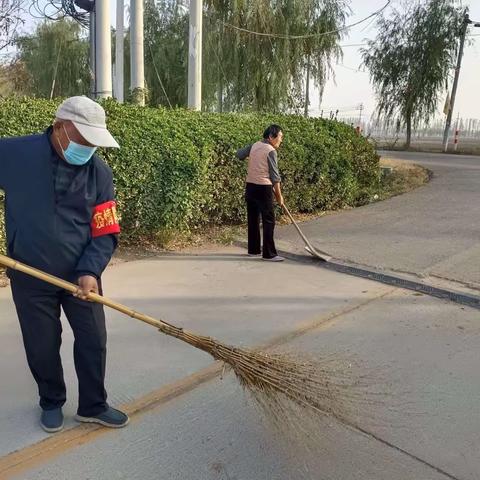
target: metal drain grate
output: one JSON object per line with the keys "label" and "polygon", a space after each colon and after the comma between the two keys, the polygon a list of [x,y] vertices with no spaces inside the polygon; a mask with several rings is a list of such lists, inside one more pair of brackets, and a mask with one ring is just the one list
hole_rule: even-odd
{"label": "metal drain grate", "polygon": [[323,268],[333,271],[376,281],[389,285],[410,290],[434,297],[451,301],[460,304],[475,308],[480,310],[480,297],[460,293],[435,287],[421,283],[382,273],[371,271],[361,268],[333,262],[318,264]]}
{"label": "metal drain grate", "polygon": [[[309,256],[279,250],[279,254],[296,261],[303,263],[314,264],[325,269],[374,281],[393,286],[410,290],[430,296],[446,300],[480,310],[480,297],[439,288],[399,277],[393,275],[385,274],[359,267],[338,263],[333,260],[326,262],[322,262]],[[233,244],[246,248],[246,242],[238,241]]]}

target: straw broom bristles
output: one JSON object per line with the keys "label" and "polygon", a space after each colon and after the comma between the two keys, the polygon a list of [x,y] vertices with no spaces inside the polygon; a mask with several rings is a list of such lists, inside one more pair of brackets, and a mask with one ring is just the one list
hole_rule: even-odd
{"label": "straw broom bristles", "polygon": [[339,418],[344,416],[347,402],[352,383],[346,374],[344,367],[340,368],[340,363],[325,359],[316,362],[308,361],[286,353],[270,353],[244,348],[240,348],[224,344],[210,337],[194,334],[169,325],[169,328],[158,328],[162,332],[175,337],[209,354],[216,360],[222,362],[232,370],[242,386],[246,389],[264,410],[283,411],[288,410],[288,404],[295,404],[299,407],[308,409],[315,413],[322,415],[330,415]]}
{"label": "straw broom bristles", "polygon": [[318,420],[326,420],[339,422],[345,426],[358,429],[357,421],[360,414],[363,421],[370,420],[375,416],[375,408],[383,405],[388,395],[375,381],[369,370],[364,364],[360,364],[347,354],[338,352],[311,357],[301,353],[263,351],[231,346],[210,337],[194,334],[175,327],[173,332],[170,325],[167,329],[160,328],[159,330],[175,337],[209,354],[232,370],[243,389],[249,394],[266,419],[290,439],[298,441],[305,447],[314,451],[321,442],[319,432],[325,433],[325,423]]}

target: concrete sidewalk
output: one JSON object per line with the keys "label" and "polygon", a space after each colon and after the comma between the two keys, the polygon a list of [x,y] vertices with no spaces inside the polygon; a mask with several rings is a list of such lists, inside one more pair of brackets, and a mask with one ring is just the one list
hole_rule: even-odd
{"label": "concrete sidewalk", "polygon": [[[315,453],[297,449],[276,432],[265,427],[231,377],[199,381],[195,374],[212,364],[210,357],[131,319],[109,311],[108,388],[112,405],[138,405],[152,392],[153,401],[134,415],[132,424],[121,432],[75,425],[71,420],[76,405],[76,385],[72,362],[72,336],[67,326],[62,350],[69,394],[66,410],[69,431],[49,437],[39,429],[35,389],[27,369],[9,290],[0,290],[0,344],[3,360],[0,366],[0,478],[35,479],[192,479],[285,480],[301,478],[318,479],[406,479],[477,478],[480,470],[477,448],[480,441],[480,385],[477,366],[480,359],[480,328],[477,311],[424,296],[299,263],[270,264],[246,257],[240,248],[226,248],[219,251],[204,251],[199,255],[183,253],[116,265],[105,272],[105,294],[138,310],[236,345],[252,346],[274,341],[286,341],[289,348],[317,355],[336,353],[357,359],[375,389],[385,393],[383,403],[370,406],[360,401],[354,419],[364,432],[346,427],[333,421],[320,425],[324,434]],[[187,386],[182,389],[161,389],[172,384]]]}
{"label": "concrete sidewalk", "polygon": [[[386,292],[389,287],[345,277],[339,284],[335,274],[318,275],[318,269],[288,262],[280,267],[246,257],[241,250],[233,248],[199,255],[174,254],[149,260],[119,264],[108,269],[104,277],[105,294],[139,311],[200,333],[216,337],[226,342],[241,346],[259,345],[275,337],[292,331],[301,324],[327,316],[337,310],[347,310]],[[108,314],[108,326],[107,389],[110,402],[115,405],[128,403],[145,394],[194,373],[212,362],[211,357],[177,340],[159,333],[152,327],[110,310]],[[9,289],[0,289],[0,348],[3,360],[0,364],[0,383],[2,387],[0,398],[0,456],[47,437],[39,428],[36,387],[27,367],[19,328]],[[68,417],[72,417],[76,410],[77,388],[72,356],[73,338],[68,322],[65,321],[62,354],[69,398],[65,410]],[[68,420],[67,426],[75,425],[74,421]]]}

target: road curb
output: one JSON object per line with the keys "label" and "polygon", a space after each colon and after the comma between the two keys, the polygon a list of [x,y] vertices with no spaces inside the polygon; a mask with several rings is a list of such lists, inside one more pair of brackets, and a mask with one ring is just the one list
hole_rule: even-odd
{"label": "road curb", "polygon": [[[382,273],[370,268],[363,267],[336,259],[333,259],[327,262],[323,262],[310,256],[298,254],[288,250],[279,249],[279,253],[289,259],[302,263],[310,265],[314,265],[327,270],[336,272],[374,281],[398,288],[402,288],[426,295],[441,299],[480,310],[480,296],[471,295],[457,291],[437,287],[427,284],[403,278],[398,275]],[[247,244],[244,240],[239,240],[234,242],[235,246],[246,248]]]}

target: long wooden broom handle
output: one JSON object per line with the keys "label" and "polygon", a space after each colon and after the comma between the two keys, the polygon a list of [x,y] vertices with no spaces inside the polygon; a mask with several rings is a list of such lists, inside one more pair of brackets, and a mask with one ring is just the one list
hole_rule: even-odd
{"label": "long wooden broom handle", "polygon": [[305,243],[310,249],[310,250],[315,251],[315,250],[307,238],[303,233],[302,231],[293,217],[285,204],[283,204],[283,208],[287,214],[287,215],[298,232],[301,237]]}
{"label": "long wooden broom handle", "polygon": [[[181,333],[183,330],[168,323],[140,313],[135,311],[128,307],[103,296],[90,292],[87,296],[88,300],[98,303],[116,310],[131,317],[153,326],[165,333],[177,337],[177,333]],[[74,294],[79,292],[79,286],[66,281],[37,269],[33,268],[14,260],[7,256],[0,254],[0,264],[13,270],[19,271],[46,282],[66,290]]]}

